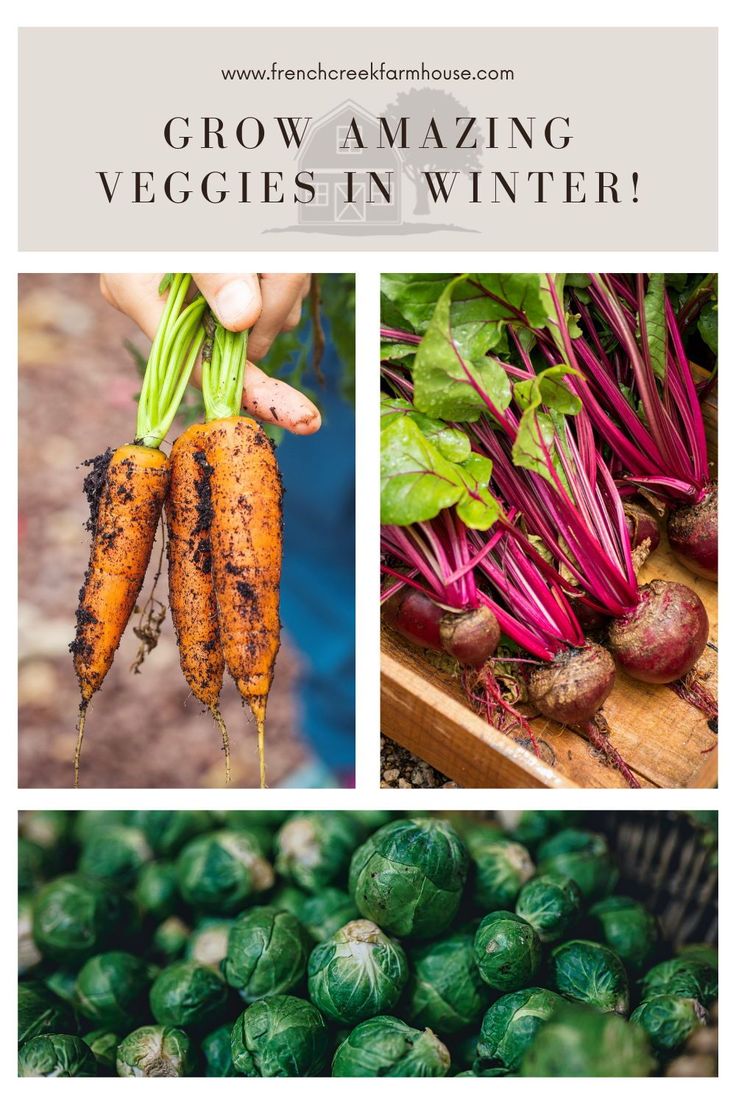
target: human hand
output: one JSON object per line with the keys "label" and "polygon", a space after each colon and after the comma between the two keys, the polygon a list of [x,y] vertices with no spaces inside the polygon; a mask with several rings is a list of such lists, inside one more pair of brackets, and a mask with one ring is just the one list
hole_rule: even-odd
{"label": "human hand", "polygon": [[[250,329],[243,398],[243,407],[258,418],[302,435],[312,434],[320,428],[321,418],[318,410],[309,399],[287,383],[270,377],[252,362],[264,358],[277,334],[299,326],[302,303],[309,291],[311,279],[309,274],[226,273],[222,274],[193,274],[194,281],[220,322],[231,331]],[[100,280],[101,292],[106,301],[136,322],[149,339],[153,340],[163,309],[163,301],[158,291],[163,274],[102,274]],[[192,379],[197,383],[200,378],[196,369]]]}

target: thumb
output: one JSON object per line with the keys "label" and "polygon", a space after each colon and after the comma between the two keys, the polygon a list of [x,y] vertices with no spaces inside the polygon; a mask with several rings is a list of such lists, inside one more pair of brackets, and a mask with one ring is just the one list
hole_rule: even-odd
{"label": "thumb", "polygon": [[252,327],[260,316],[262,305],[259,282],[256,274],[198,274],[194,273],[194,280],[220,323],[229,330],[239,332]]}

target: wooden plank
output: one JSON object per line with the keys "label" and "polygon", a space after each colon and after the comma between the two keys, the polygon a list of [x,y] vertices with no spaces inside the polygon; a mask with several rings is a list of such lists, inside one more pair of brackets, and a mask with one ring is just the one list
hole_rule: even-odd
{"label": "wooden plank", "polygon": [[413,664],[404,657],[398,658],[390,642],[384,646],[382,657],[381,702],[381,728],[384,733],[464,787],[537,788],[555,788],[574,785],[524,747],[495,730],[448,692],[440,677],[432,678],[412,670]]}
{"label": "wooden plank", "polygon": [[[582,738],[553,722],[541,719],[532,723],[540,744],[543,759],[537,759],[526,747],[488,725],[470,709],[457,682],[434,667],[394,632],[384,627],[382,633],[381,732],[465,787],[564,787],[626,788],[626,784],[618,772],[607,766],[596,751]],[[638,777],[642,787],[650,785],[645,778]],[[503,760],[506,755],[512,755],[511,765]]]}

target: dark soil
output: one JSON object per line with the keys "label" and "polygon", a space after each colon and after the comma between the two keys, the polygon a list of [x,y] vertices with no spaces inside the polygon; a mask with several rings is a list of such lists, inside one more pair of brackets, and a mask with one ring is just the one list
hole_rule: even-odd
{"label": "dark soil", "polygon": [[388,738],[381,735],[381,788],[457,788],[457,784],[449,779],[424,761],[414,756],[408,751]]}

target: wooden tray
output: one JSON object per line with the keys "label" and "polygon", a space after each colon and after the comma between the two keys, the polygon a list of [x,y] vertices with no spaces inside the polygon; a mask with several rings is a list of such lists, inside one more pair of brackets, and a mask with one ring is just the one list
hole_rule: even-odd
{"label": "wooden tray", "polygon": [[[385,626],[382,631],[381,731],[464,787],[541,788],[575,787],[626,788],[626,783],[583,738],[541,717],[531,724],[543,749],[543,759],[481,720],[470,708],[457,681],[434,668],[420,651],[413,648]],[[665,687],[645,686],[620,672],[605,708],[613,742],[645,788],[708,788],[717,785],[717,738],[700,712]],[[717,584],[695,577],[674,559],[663,535],[661,545],[639,573],[642,582],[661,577],[686,583],[698,592],[710,618],[710,644],[717,644]],[[714,695],[717,691],[717,651],[709,646],[697,669]],[[715,430],[717,418],[715,398],[709,398],[704,407],[712,461],[717,464]]]}

